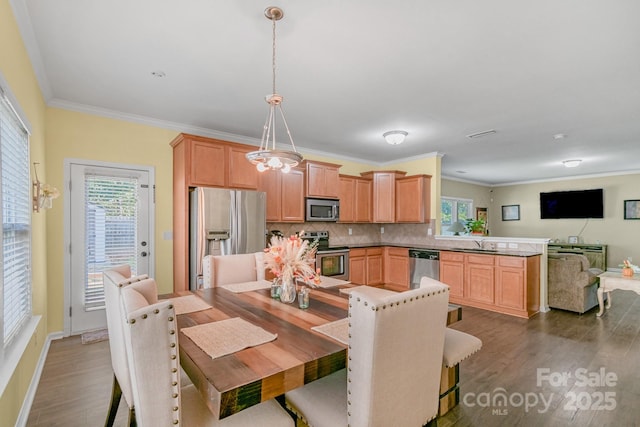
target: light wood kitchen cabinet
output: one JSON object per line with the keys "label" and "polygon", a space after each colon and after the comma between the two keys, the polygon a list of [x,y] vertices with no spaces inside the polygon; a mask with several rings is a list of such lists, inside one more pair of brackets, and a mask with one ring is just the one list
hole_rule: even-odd
{"label": "light wood kitchen cabinet", "polygon": [[385,286],[396,287],[405,290],[409,289],[410,284],[409,269],[409,263],[408,248],[388,247],[384,247],[384,282]]}
{"label": "light wood kitchen cabinet", "polygon": [[189,196],[190,188],[202,186],[207,187],[246,189],[256,190],[258,186],[258,173],[256,169],[245,157],[245,153],[255,150],[256,147],[188,134],[179,134],[170,144],[173,150],[173,268],[174,290],[179,291],[187,290],[189,286]]}
{"label": "light wood kitchen cabinet", "polygon": [[451,300],[464,297],[464,285],[465,273],[464,254],[457,252],[440,252],[440,281],[450,286],[450,298]]}
{"label": "light wood kitchen cabinet", "polygon": [[464,295],[466,300],[474,301],[487,304],[494,304],[494,269],[495,258],[493,255],[471,254],[466,254],[465,283]]}
{"label": "light wood kitchen cabinet", "polygon": [[339,169],[340,165],[322,162],[312,161],[305,161],[306,169],[306,197],[313,197],[335,199],[339,199]]}
{"label": "light wood kitchen cabinet", "polygon": [[530,317],[539,311],[540,273],[540,256],[513,256],[446,251],[442,251],[440,255],[440,281],[450,286],[450,302],[452,303],[471,306],[525,318]]}
{"label": "light wood kitchen cabinet", "polygon": [[539,311],[539,287],[531,286],[532,283],[539,283],[540,257],[529,257],[525,258],[519,257],[497,256],[496,275],[496,289],[495,304],[505,312],[511,314],[520,315],[526,313],[527,317]]}
{"label": "light wood kitchen cabinet", "polygon": [[395,218],[395,222],[400,223],[428,223],[430,220],[430,201],[431,175],[413,175],[407,177],[397,178],[395,183],[396,189]]}
{"label": "light wood kitchen cabinet", "polygon": [[381,285],[384,283],[383,268],[384,264],[383,255],[383,248],[379,247],[374,247],[370,248],[358,248],[350,250],[349,257],[350,281],[355,284],[366,285]]}
{"label": "light wood kitchen cabinet", "polygon": [[171,142],[174,152],[174,172],[179,172],[184,178],[184,185],[191,187],[201,186],[257,190],[258,185],[258,173],[254,165],[246,160],[245,154],[256,149],[256,147],[192,135],[181,134]]}
{"label": "light wood kitchen cabinet", "polygon": [[304,222],[305,218],[304,193],[304,171],[294,167],[289,173],[283,173],[280,171],[266,171],[260,174],[259,186],[259,190],[266,192],[266,218],[267,222]]}
{"label": "light wood kitchen cabinet", "polygon": [[372,180],[353,176],[343,175],[339,175],[339,181],[340,217],[339,221],[345,223],[362,222],[369,223],[372,219],[371,200]]}
{"label": "light wood kitchen cabinet", "polygon": [[396,185],[396,179],[405,176],[407,172],[397,171],[372,171],[361,173],[361,176],[372,179],[373,185],[372,205],[373,209],[373,223],[395,223]]}

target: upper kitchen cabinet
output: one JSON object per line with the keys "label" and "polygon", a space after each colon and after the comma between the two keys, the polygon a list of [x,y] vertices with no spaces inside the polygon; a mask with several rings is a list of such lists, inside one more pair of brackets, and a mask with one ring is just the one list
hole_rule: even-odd
{"label": "upper kitchen cabinet", "polygon": [[312,161],[305,161],[306,169],[306,197],[313,197],[335,199],[339,199],[339,171],[340,165],[322,162]]}
{"label": "upper kitchen cabinet", "polygon": [[178,173],[178,179],[184,179],[184,186],[189,187],[203,186],[244,189],[258,189],[258,173],[254,165],[246,160],[245,154],[256,149],[256,147],[187,134],[180,134],[171,143],[174,156],[174,181]]}
{"label": "upper kitchen cabinet", "polygon": [[259,190],[266,192],[267,197],[266,210],[266,218],[267,222],[304,222],[305,218],[304,205],[304,193],[305,189],[304,180],[304,172],[302,169],[294,168],[288,173],[284,173],[280,171],[266,171],[259,174]]}
{"label": "upper kitchen cabinet", "polygon": [[362,177],[372,179],[373,184],[372,197],[373,222],[378,223],[392,223],[396,222],[396,180],[405,176],[407,172],[397,171],[372,171],[360,173]]}
{"label": "upper kitchen cabinet", "polygon": [[430,199],[431,175],[413,175],[411,176],[396,179],[396,215],[395,222],[400,223],[428,223],[430,220]]}
{"label": "upper kitchen cabinet", "polygon": [[344,175],[340,175],[339,179],[340,218],[340,222],[348,223],[359,222],[368,223],[372,221],[372,180],[354,176]]}

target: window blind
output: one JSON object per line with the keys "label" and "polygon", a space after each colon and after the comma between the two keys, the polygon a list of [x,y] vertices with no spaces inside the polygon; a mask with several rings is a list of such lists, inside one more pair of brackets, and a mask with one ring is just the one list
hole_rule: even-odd
{"label": "window blind", "polygon": [[117,177],[85,174],[85,246],[87,251],[85,271],[84,304],[85,311],[104,307],[104,293],[102,272],[106,269],[120,264],[129,264],[134,275],[137,271],[137,243],[138,199],[138,179],[134,177]]}
{"label": "window blind", "polygon": [[3,224],[2,245],[2,265],[3,273],[1,286],[2,304],[1,322],[3,346],[7,346],[31,316],[31,192],[28,133],[0,87],[0,142],[2,202],[0,209],[2,213]]}

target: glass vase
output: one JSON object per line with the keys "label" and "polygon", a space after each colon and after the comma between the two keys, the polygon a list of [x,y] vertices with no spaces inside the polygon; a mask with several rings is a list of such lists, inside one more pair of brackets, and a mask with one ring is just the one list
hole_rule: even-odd
{"label": "glass vase", "polygon": [[281,278],[280,297],[280,301],[286,303],[293,303],[296,298],[296,288],[295,283],[293,279],[289,279]]}

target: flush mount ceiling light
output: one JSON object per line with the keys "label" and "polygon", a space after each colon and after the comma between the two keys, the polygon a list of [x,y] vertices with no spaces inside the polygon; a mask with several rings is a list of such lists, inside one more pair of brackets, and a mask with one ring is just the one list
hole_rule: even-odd
{"label": "flush mount ceiling light", "polygon": [[566,160],[561,163],[563,163],[565,167],[569,168],[578,167],[582,160],[578,159],[574,159],[572,160]]}
{"label": "flush mount ceiling light", "polygon": [[[251,163],[256,165],[257,170],[261,172],[268,170],[280,170],[285,173],[289,172],[291,168],[297,166],[303,159],[296,149],[281,106],[283,97],[276,92],[276,21],[282,19],[283,11],[277,7],[268,7],[264,13],[267,18],[272,21],[272,94],[266,96],[266,101],[269,105],[269,111],[264,126],[259,150],[247,153],[246,157]],[[292,151],[284,150],[276,150],[276,109],[279,113],[281,118],[292,148]]]}
{"label": "flush mount ceiling light", "polygon": [[385,138],[386,142],[392,145],[397,145],[402,143],[405,139],[408,134],[406,131],[399,130],[395,130],[393,131],[389,131],[384,133],[383,136]]}
{"label": "flush mount ceiling light", "polygon": [[560,133],[553,135],[553,137],[556,140],[561,140],[567,138],[567,135],[562,133]]}

